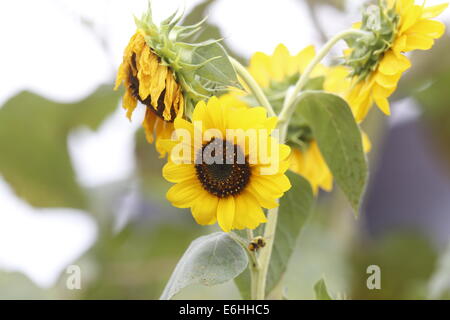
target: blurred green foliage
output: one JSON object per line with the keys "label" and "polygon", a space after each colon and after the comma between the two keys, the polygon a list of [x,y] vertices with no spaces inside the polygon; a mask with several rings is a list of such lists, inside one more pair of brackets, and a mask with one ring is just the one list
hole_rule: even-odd
{"label": "blurred green foliage", "polygon": [[34,206],[43,207],[63,207],[86,208],[86,201],[83,192],[76,181],[67,146],[67,138],[70,131],[80,126],[86,126],[94,130],[100,125],[107,115],[111,113],[117,106],[119,93],[112,91],[112,85],[106,85],[99,88],[87,98],[77,103],[65,104],[54,102],[30,92],[24,92],[20,93],[7,102],[0,110],[0,172],[6,180],[14,189],[17,194]]}

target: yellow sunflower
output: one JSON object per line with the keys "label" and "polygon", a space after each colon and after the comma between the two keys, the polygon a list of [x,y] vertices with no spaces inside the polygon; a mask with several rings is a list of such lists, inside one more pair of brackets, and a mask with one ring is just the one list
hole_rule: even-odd
{"label": "yellow sunflower", "polygon": [[[284,45],[280,44],[276,48],[271,56],[260,52],[255,53],[251,58],[248,70],[263,89],[271,101],[275,108],[277,108],[277,100],[281,101],[289,87],[294,85],[316,54],[314,46],[308,46],[293,56]],[[295,144],[291,144],[292,148],[291,157],[291,170],[307,179],[311,185],[315,194],[320,188],[326,191],[331,191],[333,183],[333,177],[322,155],[314,138],[309,136],[302,143],[302,147],[295,147]],[[328,82],[330,88],[332,84],[333,90],[342,89],[338,86],[345,86],[345,77],[336,77],[334,68],[328,68],[322,65],[318,65],[313,71],[311,75],[311,79],[307,86],[311,89],[321,90],[323,81]],[[362,133],[363,141],[363,145],[365,152],[369,152],[370,148],[370,141],[366,135]],[[335,84],[330,82],[329,78],[335,80]]]}
{"label": "yellow sunflower", "polygon": [[[349,77],[348,90],[345,90],[344,97],[351,107],[357,121],[362,121],[366,116],[371,106],[375,103],[381,111],[387,115],[390,114],[389,96],[394,92],[403,73],[412,66],[410,61],[403,53],[415,50],[428,50],[433,46],[435,39],[440,38],[445,32],[445,24],[431,19],[436,17],[447,8],[448,3],[429,7],[425,7],[425,0],[422,6],[415,4],[414,0],[391,0],[382,2],[376,11],[372,5],[367,15],[372,15],[372,19],[365,18],[363,23],[356,24],[355,27],[365,31],[373,32],[374,36],[373,41],[369,44],[365,42],[350,44],[350,49],[347,53],[347,64],[350,70],[344,68],[336,69],[335,79],[332,84],[328,83],[328,90],[338,92],[345,87],[345,77]],[[374,20],[380,22],[374,24]],[[339,88],[333,86],[337,84]]]}
{"label": "yellow sunflower", "polygon": [[[257,52],[251,57],[248,69],[259,85],[267,90],[276,90],[282,85],[293,85],[304,71],[316,54],[314,46],[309,46],[303,49],[295,55],[291,56],[290,52],[283,44],[279,44],[275,49],[271,56],[261,52]],[[317,65],[311,75],[312,78],[317,77],[324,76],[326,69],[323,65]]]}
{"label": "yellow sunflower", "polygon": [[[289,165],[288,161],[290,150],[288,146],[278,143],[270,134],[276,125],[276,117],[267,118],[266,111],[263,107],[248,108],[241,105],[236,106],[229,97],[221,99],[213,97],[206,103],[202,101],[197,104],[192,115],[192,123],[180,118],[175,119],[175,132],[179,140],[162,142],[170,156],[162,171],[165,179],[176,184],[167,191],[167,199],[175,206],[181,208],[191,208],[192,215],[198,224],[207,225],[217,223],[226,232],[234,229],[255,228],[266,220],[263,208],[273,208],[278,206],[277,200],[292,186],[285,173]],[[257,137],[251,144],[249,137],[242,138],[229,136],[230,130],[255,130]],[[181,156],[174,150],[179,145],[186,147]],[[214,162],[205,155],[209,154],[214,156]],[[268,151],[266,155],[260,154],[263,149]],[[183,133],[188,132],[190,137],[186,138]],[[195,139],[196,135],[200,137],[201,142]],[[201,122],[201,129],[196,125]],[[275,170],[266,170],[270,167]],[[213,134],[208,134],[212,130]]]}
{"label": "yellow sunflower", "polygon": [[184,99],[181,87],[177,82],[174,73],[167,65],[163,64],[161,60],[147,44],[145,38],[145,34],[142,30],[138,30],[132,37],[124,52],[123,61],[119,69],[116,81],[115,90],[123,82],[126,90],[123,99],[123,106],[127,111],[127,117],[130,119],[133,112],[139,102],[146,106],[145,118],[143,124],[148,142],[153,143],[155,131],[156,135],[156,147],[161,156],[165,154],[164,150],[160,147],[159,143],[160,139],[169,139],[174,128],[173,123],[176,117],[183,116]]}
{"label": "yellow sunflower", "polygon": [[[310,142],[307,150],[303,151],[293,148],[291,155],[291,164],[290,169],[294,172],[306,178],[310,183],[314,193],[317,194],[319,188],[326,191],[331,191],[333,186],[333,176],[321,153],[316,141],[314,140]],[[371,143],[367,135],[361,131],[364,152],[367,153],[371,150]]]}

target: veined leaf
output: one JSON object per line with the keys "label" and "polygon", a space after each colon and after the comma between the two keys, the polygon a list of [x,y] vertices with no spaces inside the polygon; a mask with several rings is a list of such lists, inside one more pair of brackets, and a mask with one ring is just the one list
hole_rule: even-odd
{"label": "veined leaf", "polygon": [[222,232],[218,232],[209,235],[203,236],[193,241],[184,254],[178,263],[160,298],[162,300],[167,300],[171,298],[182,289],[189,285],[196,284],[202,284],[207,286],[211,286],[223,283],[234,278],[243,272],[248,264],[248,256],[244,249],[234,240],[227,234]]}
{"label": "veined leaf", "polygon": [[299,103],[297,112],[304,118],[313,131],[313,135],[317,141],[320,150],[334,178],[350,202],[356,214],[358,213],[363,193],[365,189],[368,172],[365,154],[363,151],[361,133],[359,128],[346,101],[336,95],[322,92],[306,92]]}
{"label": "veined leaf", "polygon": [[211,59],[213,59],[197,70],[196,69],[196,74],[205,79],[222,85],[240,87],[235,70],[228,58],[228,55],[223,47],[218,43],[212,43],[207,45],[194,48],[192,52],[192,64],[201,64]]}

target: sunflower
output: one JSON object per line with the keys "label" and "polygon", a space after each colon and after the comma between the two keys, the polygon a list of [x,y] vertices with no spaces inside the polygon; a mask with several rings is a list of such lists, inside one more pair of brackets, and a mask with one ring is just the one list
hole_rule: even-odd
{"label": "sunflower", "polygon": [[[258,52],[251,57],[248,70],[263,89],[271,102],[278,111],[281,106],[286,93],[290,86],[294,85],[316,54],[314,46],[308,46],[295,55],[291,55],[287,48],[280,43],[276,48],[271,56],[264,53]],[[320,188],[326,191],[331,191],[333,183],[333,176],[320,151],[316,141],[308,128],[301,124],[297,126],[294,118],[289,130],[287,143],[292,147],[290,166],[290,170],[302,176],[308,180],[315,194]],[[328,68],[322,65],[318,65],[313,71],[311,75],[311,79],[306,86],[307,89],[322,90],[324,81],[335,90],[342,90],[339,86],[345,86],[345,77],[341,77],[341,74],[336,74],[335,68]],[[370,142],[367,136],[362,132],[363,141],[363,145],[365,152],[369,152],[370,148]],[[332,83],[329,79],[333,79],[336,83]]]}
{"label": "sunflower", "polygon": [[[274,208],[278,206],[277,200],[292,186],[284,172],[288,169],[290,148],[277,142],[270,134],[276,125],[276,117],[267,118],[265,109],[261,107],[250,108],[234,104],[230,96],[220,99],[213,97],[206,103],[202,101],[197,104],[192,115],[192,122],[176,117],[174,124],[177,137],[182,139],[182,128],[189,133],[189,137],[177,141],[167,140],[162,142],[170,156],[162,171],[165,179],[176,184],[167,191],[167,199],[175,206],[181,208],[191,208],[192,215],[199,225],[209,225],[217,222],[223,231],[227,232],[233,229],[255,228],[266,220],[263,208]],[[247,130],[254,129],[258,136],[252,144],[248,138],[240,139],[229,135],[230,130]],[[187,151],[178,156],[174,149],[181,144]],[[278,151],[274,157],[261,155],[263,148],[269,155],[274,150]],[[214,156],[214,161],[205,156],[208,152]],[[200,135],[200,142],[193,138]],[[195,125],[201,122],[201,128]],[[212,130],[215,134],[206,134]],[[267,170],[269,167],[275,170]]]}
{"label": "sunflower", "polygon": [[[355,25],[355,27],[373,34],[372,40],[368,43],[364,41],[349,42],[350,48],[346,56],[346,65],[350,67],[347,72],[343,69],[338,70],[336,76],[341,76],[341,81],[345,82],[344,78],[349,77],[348,90],[345,90],[344,97],[351,107],[357,121],[362,121],[366,116],[371,106],[375,103],[381,111],[387,115],[390,114],[389,96],[394,92],[403,73],[411,67],[411,62],[403,53],[415,50],[428,50],[433,46],[435,39],[440,38],[445,32],[445,24],[431,19],[437,17],[449,4],[444,4],[428,7],[424,5],[416,5],[413,0],[390,0],[386,1],[380,1],[379,6],[370,6],[363,18],[363,22]],[[339,93],[339,89],[329,85],[328,89]],[[342,88],[342,83],[338,80],[333,83]]]}
{"label": "sunflower", "polygon": [[138,30],[131,38],[128,45],[125,50],[122,64],[120,65],[116,81],[115,90],[123,82],[126,90],[123,99],[123,108],[127,110],[127,117],[131,119],[132,114],[139,102],[146,106],[146,112],[143,124],[148,142],[153,144],[155,131],[156,135],[156,148],[162,157],[165,153],[159,143],[160,139],[169,139],[174,128],[174,119],[183,115],[184,100],[181,86],[177,82],[174,73],[146,43],[144,31]]}
{"label": "sunflower", "polygon": [[[299,78],[316,54],[314,46],[310,46],[306,47],[293,56],[291,56],[290,52],[283,44],[279,44],[275,49],[271,56],[261,52],[256,52],[250,59],[248,69],[250,73],[264,90],[269,99],[272,103],[275,109],[280,109],[282,101],[287,90],[296,83]],[[309,86],[310,89],[319,89],[314,85],[318,82],[320,88],[320,82],[326,73],[326,68],[322,65],[317,65],[311,74],[311,78],[317,81],[310,81]]]}

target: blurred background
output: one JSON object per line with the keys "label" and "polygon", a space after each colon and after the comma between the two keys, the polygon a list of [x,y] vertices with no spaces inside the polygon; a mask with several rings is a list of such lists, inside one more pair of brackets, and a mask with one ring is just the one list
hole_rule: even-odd
{"label": "blurred background", "polygon": [[[0,54],[1,85],[0,96],[0,299],[157,299],[181,255],[193,239],[218,228],[197,226],[188,211],[173,208],[164,198],[169,185],[161,176],[163,162],[146,142],[140,124],[143,108],[134,114],[132,123],[126,119],[119,102],[121,92],[113,92],[112,85],[124,49],[135,29],[132,14],[139,15],[147,8],[147,1],[87,0],[0,1],[0,32],[3,45]],[[289,299],[309,299],[314,297],[312,286],[323,276],[332,295],[353,299],[450,298],[450,94],[450,38],[448,32],[431,51],[413,53],[413,67],[401,80],[399,89],[393,98],[392,117],[386,118],[374,107],[364,126],[374,145],[369,156],[371,171],[369,184],[360,218],[355,220],[348,204],[336,186],[332,193],[320,195],[315,211],[300,237],[286,275],[286,294]],[[310,44],[320,46],[332,35],[358,21],[363,0],[201,0],[171,1],[153,0],[156,21],[160,20],[184,3],[186,7],[185,23],[194,23],[209,15],[205,31],[200,35],[200,39],[224,37],[224,44],[232,55],[245,63],[254,51],[270,52],[282,41],[293,53]],[[215,287],[191,286],[175,297],[183,299],[239,299],[239,293],[232,282]],[[79,265],[82,273],[81,290],[69,290],[66,285],[68,265]],[[381,267],[381,290],[367,290],[367,267],[374,264]],[[439,18],[450,26],[450,9]],[[443,2],[428,0],[427,5]]]}

